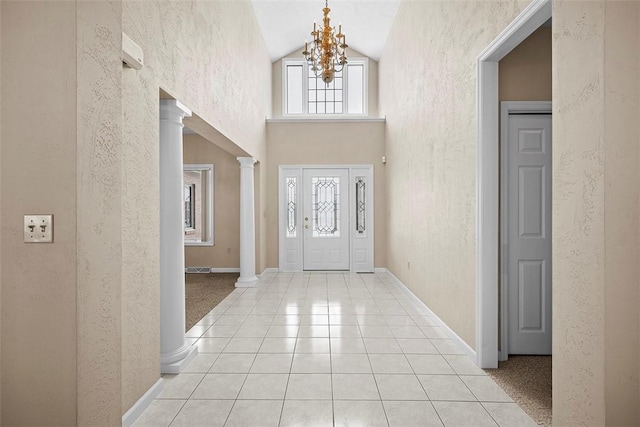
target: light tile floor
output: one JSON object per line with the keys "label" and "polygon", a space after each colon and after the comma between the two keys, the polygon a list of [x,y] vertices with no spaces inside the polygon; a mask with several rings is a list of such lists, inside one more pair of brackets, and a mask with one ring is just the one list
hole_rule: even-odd
{"label": "light tile floor", "polygon": [[389,274],[315,273],[280,273],[266,275],[256,288],[236,289],[187,333],[188,340],[198,347],[199,353],[182,374],[164,376],[164,390],[138,419],[133,426],[461,426],[532,426],[536,425],[485,373],[474,364],[438,324],[428,310],[404,291]]}

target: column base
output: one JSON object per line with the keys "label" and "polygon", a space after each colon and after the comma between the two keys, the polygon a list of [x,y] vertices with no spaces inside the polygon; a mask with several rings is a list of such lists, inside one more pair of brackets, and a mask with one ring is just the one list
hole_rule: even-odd
{"label": "column base", "polygon": [[255,276],[256,275],[249,277],[240,277],[235,284],[235,287],[254,287],[261,281]]}
{"label": "column base", "polygon": [[195,357],[198,353],[198,347],[189,345],[185,352],[184,350],[184,356],[177,360],[175,360],[175,355],[170,355],[174,357],[169,358],[170,361],[166,361],[165,357],[161,356],[161,373],[166,374],[178,374],[183,371],[186,367]]}

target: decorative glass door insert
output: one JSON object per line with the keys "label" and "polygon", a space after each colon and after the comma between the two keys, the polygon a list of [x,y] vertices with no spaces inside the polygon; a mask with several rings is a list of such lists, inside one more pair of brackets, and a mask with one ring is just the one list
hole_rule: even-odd
{"label": "decorative glass door insert", "polygon": [[287,218],[286,233],[287,237],[291,238],[295,238],[297,233],[297,177],[287,177],[286,179],[287,191],[286,195],[287,195],[286,207],[287,211]]}
{"label": "decorative glass door insert", "polygon": [[349,170],[335,168],[306,168],[302,170],[303,176],[302,196],[303,202],[303,270],[349,270],[350,266],[349,204]]}
{"label": "decorative glass door insert", "polygon": [[365,226],[367,205],[366,204],[366,181],[364,176],[357,176],[356,179],[356,186],[355,190],[356,198],[356,229],[357,233],[364,234],[366,230],[366,224]]}
{"label": "decorative glass door insert", "polygon": [[340,193],[340,177],[334,176],[332,177],[312,177],[312,226],[313,237],[340,237],[340,201],[339,197]]}
{"label": "decorative glass door insert", "polygon": [[373,167],[369,165],[343,167],[337,166],[279,166],[279,268],[283,271],[300,271],[347,270],[362,272],[371,272],[374,268],[373,234],[374,226],[373,203]]}

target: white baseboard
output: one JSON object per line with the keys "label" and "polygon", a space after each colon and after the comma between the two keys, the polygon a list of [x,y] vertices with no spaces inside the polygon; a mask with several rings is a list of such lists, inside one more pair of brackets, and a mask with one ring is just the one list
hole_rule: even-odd
{"label": "white baseboard", "polygon": [[[374,269],[374,273],[387,273],[391,274],[387,268],[381,267],[383,268],[377,267],[375,268]],[[395,279],[395,276],[394,277]]]}
{"label": "white baseboard", "polygon": [[435,320],[439,327],[441,327],[458,346],[477,364],[477,356],[476,351],[472,348],[461,338],[441,319],[419,298],[403,283],[391,272],[385,268],[383,269],[376,269],[376,272],[385,273],[389,274],[397,284],[401,286],[406,293],[415,301],[422,305],[430,314]]}
{"label": "white baseboard", "polygon": [[130,427],[137,419],[148,407],[153,401],[162,391],[164,386],[163,379],[161,378],[151,387],[147,391],[122,417],[122,427]]}

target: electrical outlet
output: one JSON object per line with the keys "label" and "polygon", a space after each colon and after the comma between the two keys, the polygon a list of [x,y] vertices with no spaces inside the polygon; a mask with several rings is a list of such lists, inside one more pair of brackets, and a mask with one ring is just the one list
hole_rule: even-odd
{"label": "electrical outlet", "polygon": [[53,243],[53,215],[24,215],[24,243]]}
{"label": "electrical outlet", "polygon": [[411,266],[411,264],[409,260],[407,263],[407,269],[410,270]]}

